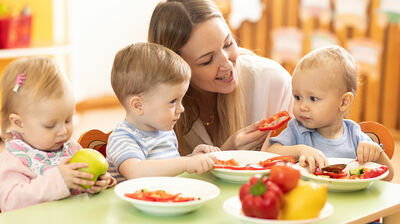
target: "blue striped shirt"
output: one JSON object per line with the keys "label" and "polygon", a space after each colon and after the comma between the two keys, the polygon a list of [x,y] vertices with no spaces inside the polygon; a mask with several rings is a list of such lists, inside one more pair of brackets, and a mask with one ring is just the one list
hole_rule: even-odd
{"label": "blue striped shirt", "polygon": [[173,130],[167,131],[159,131],[151,132],[140,130],[135,127],[125,120],[118,124],[109,137],[106,150],[108,163],[109,163],[109,173],[119,182],[126,180],[119,172],[119,167],[126,159],[135,158],[142,160],[151,159],[165,159],[178,157],[180,156],[177,148],[178,144],[176,136]]}

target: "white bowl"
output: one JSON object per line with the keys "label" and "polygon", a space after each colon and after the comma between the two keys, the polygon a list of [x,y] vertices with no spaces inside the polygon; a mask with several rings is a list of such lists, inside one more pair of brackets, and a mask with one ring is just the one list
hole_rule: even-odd
{"label": "white bowl", "polygon": [[[271,153],[258,151],[240,150],[233,150],[229,151],[221,151],[210,153],[215,155],[217,159],[221,160],[225,160],[234,159],[239,163],[239,166],[244,166],[248,164],[256,164],[261,161],[271,158],[279,156],[279,155]],[[251,177],[257,174],[267,174],[271,171],[269,169],[265,170],[235,170],[220,168],[215,168],[211,171],[214,175],[225,181],[235,183],[244,183],[248,181]]]}
{"label": "white bowl", "polygon": [[[389,171],[387,171],[381,175],[377,177],[368,179],[336,179],[332,178],[320,177],[310,173],[309,172],[307,167],[301,167],[300,170],[302,175],[307,179],[314,182],[325,184],[327,185],[329,191],[342,192],[358,191],[367,188],[371,184],[378,180],[385,178],[389,173]],[[367,162],[361,165],[353,159],[345,158],[328,158],[328,164],[338,164],[340,163],[349,164],[344,171],[346,172],[351,169],[358,168],[356,167],[362,166],[369,169],[377,168],[382,165],[375,163],[371,162]]]}
{"label": "white bowl", "polygon": [[[219,195],[220,191],[218,187],[211,183],[195,179],[176,177],[147,177],[143,178],[139,178],[125,181],[120,183],[116,186],[114,191],[116,195],[122,199],[131,203],[132,205],[141,210],[155,215],[164,216],[178,215],[190,212],[200,207],[210,200],[217,197]],[[124,195],[126,193],[131,193],[142,189],[146,189],[150,191],[163,190],[172,194],[183,193],[179,196],[186,197],[190,197],[201,198],[198,200],[183,202],[153,202],[129,198]]]}
{"label": "white bowl", "polygon": [[300,220],[281,220],[265,219],[250,217],[244,215],[241,208],[242,208],[240,200],[238,196],[234,196],[226,200],[223,205],[224,210],[229,214],[238,218],[244,222],[246,223],[263,224],[269,224],[273,223],[278,224],[300,224],[313,223],[319,221],[328,217],[333,214],[334,209],[332,205],[331,204],[327,202],[317,218]]}

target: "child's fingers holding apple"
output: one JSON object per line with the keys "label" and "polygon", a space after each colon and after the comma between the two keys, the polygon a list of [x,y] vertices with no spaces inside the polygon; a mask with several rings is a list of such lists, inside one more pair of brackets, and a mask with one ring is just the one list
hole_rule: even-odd
{"label": "child's fingers holding apple", "polygon": [[97,193],[105,189],[110,186],[112,179],[111,175],[107,172],[106,174],[101,175],[91,188],[87,189],[87,192],[92,194]]}
{"label": "child's fingers holding apple", "polygon": [[57,167],[60,173],[69,189],[84,191],[84,189],[79,185],[90,185],[90,186],[94,184],[94,182],[90,180],[93,176],[92,174],[84,172],[78,171],[78,169],[87,167],[88,165],[85,163],[69,163],[70,159],[71,158],[67,158],[67,159],[62,160],[58,167]]}

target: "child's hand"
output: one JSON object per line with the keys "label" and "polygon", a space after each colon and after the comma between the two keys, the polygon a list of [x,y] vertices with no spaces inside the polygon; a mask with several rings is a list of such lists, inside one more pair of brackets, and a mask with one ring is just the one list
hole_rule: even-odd
{"label": "child's hand", "polygon": [[198,154],[191,157],[187,157],[187,161],[188,160],[185,164],[186,165],[185,170],[188,173],[194,173],[201,174],[208,171],[212,169],[214,164],[214,160],[216,160],[215,156],[211,155],[202,154]]}
{"label": "child's hand", "polygon": [[361,142],[358,144],[357,151],[357,161],[361,164],[371,161],[377,161],[380,157],[380,156],[383,151],[381,147],[377,144],[372,142]]}
{"label": "child's hand", "polygon": [[207,153],[219,151],[221,150],[217,147],[212,146],[204,144],[199,144],[201,145],[196,146],[193,151],[192,154],[193,155],[197,154],[202,153],[202,154]]}
{"label": "child's hand", "polygon": [[107,171],[107,173],[100,176],[99,177],[95,183],[91,188],[87,189],[87,192],[92,194],[97,193],[109,187],[111,182],[114,181],[110,174]]}
{"label": "child's hand", "polygon": [[303,167],[309,166],[309,172],[314,174],[316,166],[318,165],[318,167],[323,167],[327,165],[328,163],[326,158],[322,152],[312,147],[311,147],[304,145],[298,145],[299,153],[299,164]]}
{"label": "child's hand", "polygon": [[81,168],[85,168],[89,166],[85,163],[69,163],[69,162],[71,158],[66,158],[61,161],[57,168],[58,168],[65,182],[69,189],[77,190],[81,191],[85,191],[85,189],[80,185],[92,185],[95,183],[94,182],[90,180],[85,180],[88,179],[92,179],[93,175],[89,173],[85,172],[78,171],[77,169]]}

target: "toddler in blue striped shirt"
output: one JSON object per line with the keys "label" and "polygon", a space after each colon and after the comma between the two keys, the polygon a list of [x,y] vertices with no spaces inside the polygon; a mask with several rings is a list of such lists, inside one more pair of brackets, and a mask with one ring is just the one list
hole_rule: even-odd
{"label": "toddler in blue striped shirt", "polygon": [[149,43],[137,43],[126,47],[118,52],[115,57],[111,77],[112,88],[126,112],[125,120],[118,124],[109,137],[106,151],[109,164],[109,172],[119,182],[129,179],[148,176],[174,176],[184,172],[200,174],[210,170],[214,164],[215,157],[205,154],[209,152],[219,151],[218,148],[202,144],[196,147],[191,155],[184,157],[179,156],[177,139],[173,129],[175,124],[184,110],[182,100],[188,88],[191,74],[190,68],[182,58],[172,51],[160,45]]}

